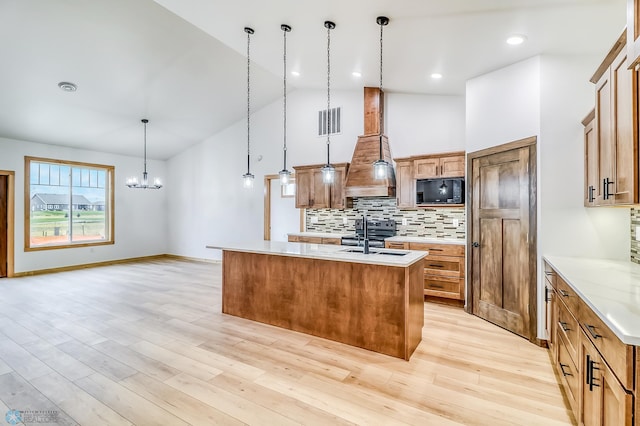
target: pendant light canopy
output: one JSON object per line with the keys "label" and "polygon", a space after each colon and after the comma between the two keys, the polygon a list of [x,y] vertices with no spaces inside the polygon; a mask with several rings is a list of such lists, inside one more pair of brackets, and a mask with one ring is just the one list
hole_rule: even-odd
{"label": "pendant light canopy", "polygon": [[326,143],[327,147],[327,162],[322,169],[322,176],[324,184],[333,184],[335,177],[335,168],[331,165],[330,160],[330,85],[330,31],[336,27],[335,23],[331,21],[325,21],[324,26],[327,30],[327,121],[326,123],[327,139]]}
{"label": "pendant light canopy", "polygon": [[[386,179],[389,174],[389,170],[391,166],[388,162],[383,159],[383,146],[382,125],[379,137],[379,159],[373,163],[374,171],[374,179]],[[382,93],[383,71],[383,27],[389,24],[389,18],[382,16],[376,18],[377,23],[380,27],[380,93]],[[383,109],[379,107],[380,113],[380,123],[382,123],[383,117]]]}
{"label": "pendant light canopy", "polygon": [[287,54],[286,37],[287,33],[291,31],[291,26],[284,24],[280,26],[283,33],[283,52],[284,50],[283,59],[283,131],[283,169],[279,172],[279,176],[281,185],[287,185],[290,181],[291,173],[287,168],[287,91]]}
{"label": "pendant light canopy", "polygon": [[244,187],[249,189],[253,188],[254,182],[254,175],[250,171],[250,37],[254,32],[253,28],[245,27],[244,30],[247,34],[247,172],[243,176]]}
{"label": "pendant light canopy", "polygon": [[147,127],[148,119],[142,119],[141,121],[144,126],[144,167],[143,171],[142,180],[138,182],[138,178],[134,176],[127,179],[126,184],[127,187],[137,189],[159,189],[163,187],[159,178],[154,178],[153,184],[149,185],[148,180],[147,166],[146,143]]}

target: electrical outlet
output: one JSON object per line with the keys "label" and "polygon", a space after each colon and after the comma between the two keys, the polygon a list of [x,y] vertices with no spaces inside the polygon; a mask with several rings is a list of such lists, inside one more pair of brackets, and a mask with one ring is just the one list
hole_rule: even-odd
{"label": "electrical outlet", "polygon": [[346,225],[348,224],[348,219],[347,217],[343,217],[343,224]]}
{"label": "electrical outlet", "polygon": [[318,222],[318,217],[314,216],[313,215],[310,219],[310,222],[313,224],[317,224]]}
{"label": "electrical outlet", "polygon": [[407,226],[408,222],[406,218],[402,218],[402,224],[403,226]]}
{"label": "electrical outlet", "polygon": [[454,227],[458,227],[459,225],[459,220],[457,219],[453,219],[453,225]]}

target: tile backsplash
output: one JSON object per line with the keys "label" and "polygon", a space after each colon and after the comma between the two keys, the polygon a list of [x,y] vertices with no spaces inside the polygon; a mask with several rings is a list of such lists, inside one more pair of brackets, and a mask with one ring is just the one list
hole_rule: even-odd
{"label": "tile backsplash", "polygon": [[636,227],[640,227],[640,208],[630,208],[630,233],[631,237],[630,258],[632,262],[640,264],[640,241],[636,241]]}
{"label": "tile backsplash", "polygon": [[[395,198],[353,198],[353,208],[341,210],[335,209],[307,209],[306,216],[306,230],[310,232],[353,232],[355,227],[355,219],[359,218],[364,214],[373,219],[395,219],[397,223],[397,236],[413,236],[439,238],[452,238],[465,239],[466,217],[464,208],[439,207],[414,209],[398,209]],[[454,227],[454,220],[458,220],[458,225]],[[407,221],[403,226],[403,219]]]}

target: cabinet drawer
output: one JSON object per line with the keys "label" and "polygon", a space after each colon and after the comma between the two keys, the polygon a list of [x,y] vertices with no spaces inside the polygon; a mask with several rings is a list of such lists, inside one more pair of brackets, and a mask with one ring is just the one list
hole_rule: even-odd
{"label": "cabinet drawer", "polygon": [[570,355],[568,349],[567,344],[563,337],[559,334],[558,349],[558,361],[556,365],[557,371],[561,378],[561,382],[564,388],[575,418],[579,419],[578,412],[579,390],[580,390],[579,384],[580,377],[579,372],[575,365],[576,365]]}
{"label": "cabinet drawer", "polygon": [[544,262],[544,270],[545,278],[554,289],[556,288],[556,274],[551,267],[551,266]]}
{"label": "cabinet drawer", "polygon": [[563,303],[558,303],[557,326],[558,334],[561,334],[566,344],[566,349],[574,362],[574,364],[577,364],[580,332],[580,327],[574,317]]}
{"label": "cabinet drawer", "polygon": [[452,256],[463,257],[465,253],[465,246],[457,244],[440,244],[420,243],[411,242],[409,245],[409,249],[414,250],[418,250],[429,251],[429,255],[440,256]]}
{"label": "cabinet drawer", "polygon": [[425,274],[434,275],[442,275],[460,277],[461,263],[459,258],[437,257],[427,256],[425,259],[424,266]]}
{"label": "cabinet drawer", "polygon": [[584,301],[579,300],[579,309],[577,318],[586,335],[592,342],[623,386],[628,390],[632,390],[634,385],[633,382],[633,346],[624,344],[604,323],[591,309]]}
{"label": "cabinet drawer", "polygon": [[456,278],[433,276],[425,276],[424,281],[424,286],[425,294],[435,296],[456,299],[461,299],[461,292],[463,288],[463,280]]}
{"label": "cabinet drawer", "polygon": [[561,277],[556,275],[555,277],[556,289],[558,293],[558,299],[565,303],[566,306],[573,315],[577,316],[578,308],[578,302],[579,298],[576,293]]}
{"label": "cabinet drawer", "polygon": [[408,249],[409,247],[409,243],[403,242],[385,242],[385,248],[394,249]]}

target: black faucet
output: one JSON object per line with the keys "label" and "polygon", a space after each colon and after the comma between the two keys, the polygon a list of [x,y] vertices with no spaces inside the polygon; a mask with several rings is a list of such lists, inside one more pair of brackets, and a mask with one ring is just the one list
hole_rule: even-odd
{"label": "black faucet", "polygon": [[369,254],[369,246],[368,231],[368,227],[366,214],[363,214],[363,219],[362,217],[363,223],[364,244],[363,253],[365,254]]}

